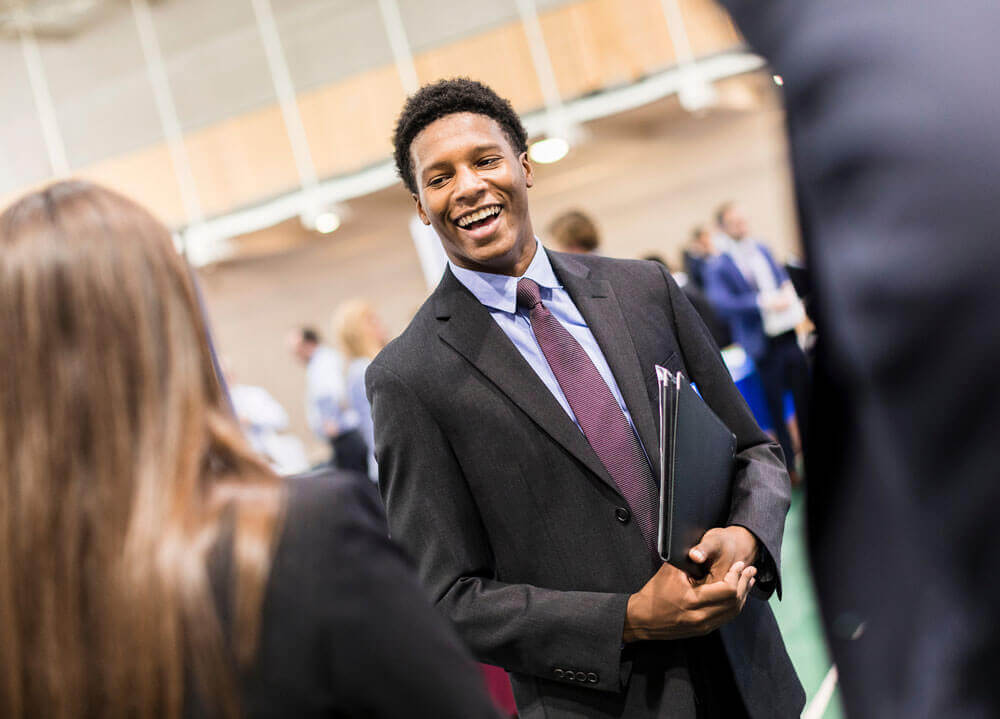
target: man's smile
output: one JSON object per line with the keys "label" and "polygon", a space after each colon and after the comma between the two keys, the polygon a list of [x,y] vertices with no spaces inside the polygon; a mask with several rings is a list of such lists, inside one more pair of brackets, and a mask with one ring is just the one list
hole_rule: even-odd
{"label": "man's smile", "polygon": [[454,220],[454,224],[474,239],[481,240],[491,235],[499,223],[499,219],[504,207],[499,204],[490,204],[468,212]]}

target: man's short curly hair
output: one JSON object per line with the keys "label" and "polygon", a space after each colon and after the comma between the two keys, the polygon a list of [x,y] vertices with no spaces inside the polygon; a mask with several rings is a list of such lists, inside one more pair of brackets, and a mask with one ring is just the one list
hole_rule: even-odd
{"label": "man's short curly hair", "polygon": [[485,115],[498,123],[517,153],[527,151],[527,134],[517,114],[509,102],[483,83],[466,78],[455,78],[440,81],[424,86],[407,100],[398,118],[393,137],[395,161],[398,173],[407,188],[417,194],[417,184],[413,172],[410,148],[415,137],[428,125],[444,116],[456,113],[467,112]]}

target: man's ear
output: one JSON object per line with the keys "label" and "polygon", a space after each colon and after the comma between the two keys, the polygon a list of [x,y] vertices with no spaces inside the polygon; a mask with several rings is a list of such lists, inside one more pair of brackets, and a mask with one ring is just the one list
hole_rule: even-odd
{"label": "man's ear", "polygon": [[526,183],[526,187],[533,187],[533,176],[532,167],[528,158],[528,154],[526,151],[521,153],[519,158],[525,177]]}
{"label": "man's ear", "polygon": [[429,218],[424,210],[418,194],[413,192],[411,195],[415,203],[417,213],[420,219],[424,224],[429,226],[431,223]]}

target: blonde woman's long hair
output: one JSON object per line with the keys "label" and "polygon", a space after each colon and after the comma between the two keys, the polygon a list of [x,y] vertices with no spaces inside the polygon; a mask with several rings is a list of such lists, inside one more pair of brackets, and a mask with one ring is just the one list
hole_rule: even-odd
{"label": "blonde woman's long hair", "polygon": [[[166,227],[135,203],[104,188],[76,181],[59,183],[21,199],[0,215],[0,565],[0,717],[178,717],[193,696],[214,715],[237,715],[237,668],[249,664],[255,652],[261,606],[284,503],[281,481],[250,450],[231,415],[212,362],[206,327],[191,276]],[[207,566],[220,550],[231,575],[221,578],[220,596],[231,596],[233,647],[225,641]]]}
{"label": "blonde woman's long hair", "polygon": [[334,311],[332,322],[332,328],[345,357],[349,360],[359,358],[372,360],[386,344],[375,309],[367,300],[356,298],[341,303]]}

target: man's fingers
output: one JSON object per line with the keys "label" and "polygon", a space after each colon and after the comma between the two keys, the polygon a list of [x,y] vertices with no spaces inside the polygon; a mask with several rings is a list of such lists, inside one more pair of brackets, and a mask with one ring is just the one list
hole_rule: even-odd
{"label": "man's fingers", "polygon": [[746,568],[741,572],[737,588],[737,595],[741,602],[745,599],[754,579],[756,572],[756,568],[751,566]]}
{"label": "man's fingers", "polygon": [[733,564],[723,579],[723,581],[731,586],[736,587],[738,584],[741,574],[745,567],[745,562],[739,561]]}
{"label": "man's fingers", "polygon": [[703,563],[709,558],[717,555],[721,550],[721,542],[717,535],[710,530],[695,547],[690,550],[689,555],[690,559],[699,564]]}
{"label": "man's fingers", "polygon": [[739,599],[745,596],[753,585],[755,575],[757,571],[755,567],[746,567],[744,562],[740,561],[735,563],[722,581],[699,585],[693,588],[697,603],[702,606],[707,606],[732,602],[734,598]]}
{"label": "man's fingers", "polygon": [[737,592],[737,584],[731,584],[724,581],[720,581],[709,584],[701,585],[695,588],[695,603],[699,606],[705,607],[728,603],[732,602]]}

